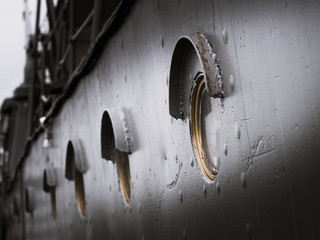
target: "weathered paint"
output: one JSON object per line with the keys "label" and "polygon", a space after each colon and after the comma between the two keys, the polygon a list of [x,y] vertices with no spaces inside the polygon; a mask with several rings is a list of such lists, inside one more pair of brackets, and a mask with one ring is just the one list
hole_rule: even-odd
{"label": "weathered paint", "polygon": [[[152,1],[142,0],[135,3],[121,29],[110,39],[93,71],[82,79],[74,94],[64,105],[59,115],[52,120],[53,148],[42,148],[44,134],[34,142],[23,167],[24,187],[32,186],[35,193],[34,225],[30,220],[29,213],[25,213],[26,239],[252,239],[319,239],[318,227],[320,223],[319,193],[320,119],[319,48],[320,4],[316,1],[264,1]],[[174,119],[169,115],[168,98],[168,79],[173,50],[180,36],[190,36],[199,32],[205,34],[220,60],[224,76],[232,76],[233,81],[225,81],[225,97],[221,115],[221,141],[227,145],[227,151],[221,146],[221,162],[219,172],[214,182],[209,182],[202,176],[193,152],[190,136],[189,120]],[[130,133],[134,136],[135,150],[129,156],[132,186],[130,203],[125,202],[121,193],[116,165],[101,158],[100,140],[101,118],[105,109],[123,107],[130,109],[126,117],[130,123]],[[83,154],[88,163],[88,170],[83,174],[86,198],[86,217],[81,216],[77,206],[74,182],[64,179],[66,148],[70,139],[80,139],[83,146]],[[49,167],[55,167],[57,175],[56,200],[58,217],[54,220],[51,216],[50,196],[42,190],[43,170]],[[21,239],[21,231],[12,231],[9,239]],[[223,35],[223,28],[228,30],[227,45]],[[18,194],[20,186],[16,186],[11,195]]]}

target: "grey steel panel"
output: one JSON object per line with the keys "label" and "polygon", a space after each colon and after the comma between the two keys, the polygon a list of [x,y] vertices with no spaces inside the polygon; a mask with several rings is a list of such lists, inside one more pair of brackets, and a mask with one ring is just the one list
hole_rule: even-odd
{"label": "grey steel panel", "polygon": [[[320,4],[316,1],[287,1],[137,1],[132,7],[127,20],[109,41],[94,69],[82,79],[74,94],[64,105],[59,115],[53,119],[53,148],[42,149],[43,136],[36,140],[24,165],[25,186],[32,186],[37,193],[33,227],[26,217],[26,231],[27,239],[192,239],[319,239],[317,228],[320,224],[319,193],[320,146],[319,47]],[[213,108],[221,117],[221,166],[215,181],[207,181],[201,174],[192,147],[188,120],[175,119],[170,116],[168,102],[169,89],[168,85],[172,56],[177,40],[183,36],[190,36],[199,32],[205,34],[213,49],[219,58],[224,77],[225,96],[223,108]],[[132,186],[130,204],[126,203],[122,196],[115,164],[101,158],[100,139],[101,119],[104,109],[119,107],[129,108],[130,130],[135,138],[135,151],[129,155]],[[86,217],[81,216],[77,208],[74,183],[64,178],[66,149],[69,139],[81,139],[86,158],[90,167],[83,175],[86,192]],[[51,219],[50,196],[42,191],[43,168],[54,167],[57,171],[58,186],[56,190],[57,204],[57,219]],[[212,101],[212,106],[219,106],[219,102]],[[217,115],[209,114],[209,120]]]}

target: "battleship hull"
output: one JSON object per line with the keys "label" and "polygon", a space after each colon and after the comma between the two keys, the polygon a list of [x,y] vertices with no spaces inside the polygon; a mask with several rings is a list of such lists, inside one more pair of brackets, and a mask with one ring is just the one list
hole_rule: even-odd
{"label": "battleship hull", "polygon": [[[316,1],[164,1],[124,1],[118,10],[93,42],[75,70],[69,74],[68,80],[49,109],[43,113],[42,123],[22,145],[20,155],[7,173],[3,172],[2,191],[2,235],[7,239],[318,239],[320,222],[320,189],[319,180],[320,160],[320,86],[319,82],[320,20],[320,4]],[[9,164],[16,149],[11,148],[7,156]],[[18,106],[28,112],[26,100]]]}

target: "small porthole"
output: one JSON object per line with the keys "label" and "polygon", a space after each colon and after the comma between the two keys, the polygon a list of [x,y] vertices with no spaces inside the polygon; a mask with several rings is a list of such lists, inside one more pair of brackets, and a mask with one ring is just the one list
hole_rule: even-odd
{"label": "small porthole", "polygon": [[66,157],[66,161],[65,176],[68,180],[76,182],[75,183],[75,192],[78,209],[82,216],[86,216],[85,195],[85,189],[83,175],[87,170],[88,167],[87,164],[83,150],[82,145],[79,139],[75,139],[77,140],[70,140],[68,143]]}
{"label": "small porthole", "polygon": [[76,196],[79,210],[84,217],[86,215],[85,202],[85,193],[83,177],[82,173],[76,169],[75,170],[75,184]]}
{"label": "small porthole", "polygon": [[120,186],[122,194],[126,203],[130,203],[131,189],[130,167],[129,158],[129,154],[132,149],[132,137],[130,133],[129,127],[124,110],[121,108],[115,108],[104,111],[102,118],[101,133],[101,150],[102,158],[113,161],[117,165],[117,169]]}
{"label": "small porthole", "polygon": [[50,191],[51,208],[52,218],[55,220],[57,216],[56,201],[56,188],[54,187],[52,187]]}
{"label": "small porthole", "polygon": [[35,198],[32,189],[26,188],[25,191],[25,210],[30,214],[30,218],[32,225],[33,228],[35,223],[34,217],[35,203]]}
{"label": "small porthole", "polygon": [[122,152],[118,150],[117,151],[117,167],[118,173],[120,180],[120,184],[122,193],[126,202],[129,203],[130,199],[131,191],[131,184],[130,169],[128,153]]}
{"label": "small porthole", "polygon": [[43,191],[50,194],[51,212],[52,218],[55,220],[57,216],[56,197],[56,187],[57,185],[56,172],[54,168],[48,168],[44,170],[43,175]]}
{"label": "small porthole", "polygon": [[[208,141],[206,132],[205,119],[208,113],[212,111],[211,106],[210,99],[211,99],[206,90],[205,85],[205,79],[201,74],[196,80],[195,84],[192,91],[191,110],[191,121],[190,125],[192,136],[192,140],[194,149],[200,169],[205,177],[210,180],[214,180],[219,170],[220,166],[220,160],[217,146],[219,139],[219,133],[213,128],[216,126],[211,127],[213,138],[214,144],[211,146],[215,146],[212,150],[208,151]],[[211,125],[215,124],[214,120]]]}

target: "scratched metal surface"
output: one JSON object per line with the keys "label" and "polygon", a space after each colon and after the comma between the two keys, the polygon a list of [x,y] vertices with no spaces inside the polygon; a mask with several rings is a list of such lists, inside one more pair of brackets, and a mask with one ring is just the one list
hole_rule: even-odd
{"label": "scratched metal surface", "polygon": [[[25,213],[27,239],[248,239],[319,239],[320,212],[319,203],[320,109],[319,59],[320,43],[320,3],[316,1],[168,1],[152,1],[142,0],[135,2],[125,23],[109,42],[92,72],[83,79],[72,98],[67,101],[61,112],[53,121],[53,148],[47,149],[42,148],[43,135],[35,142],[24,165],[24,186],[33,188],[36,194],[33,225],[29,213]],[[215,182],[208,182],[202,177],[192,149],[188,119],[178,121],[169,115],[168,96],[170,64],[175,44],[181,36],[189,36],[198,32],[205,34],[218,56],[224,76],[225,97],[223,107],[218,100],[211,100],[212,112],[207,114],[206,129],[213,132],[210,122],[220,122],[220,148],[221,166]],[[129,109],[128,118],[135,148],[129,156],[132,187],[130,204],[125,203],[120,190],[116,165],[101,158],[100,139],[101,120],[104,108],[123,107]],[[89,168],[84,176],[86,203],[86,217],[81,216],[77,207],[74,182],[64,179],[66,149],[68,141],[77,138],[82,141]],[[42,190],[43,169],[49,166],[56,167],[58,183],[56,190],[57,212],[56,221],[51,218],[50,196]],[[19,239],[20,233],[12,233],[11,239]]]}

